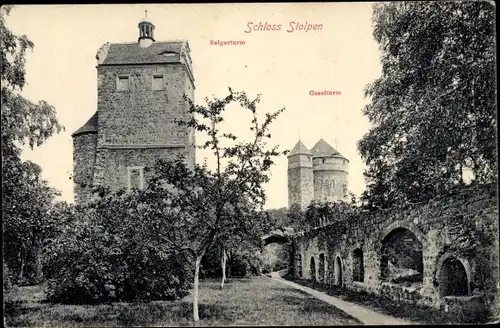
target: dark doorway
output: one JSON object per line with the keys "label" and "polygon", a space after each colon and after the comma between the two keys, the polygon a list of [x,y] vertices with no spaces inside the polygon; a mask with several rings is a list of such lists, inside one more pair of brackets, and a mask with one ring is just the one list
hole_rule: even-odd
{"label": "dark doorway", "polygon": [[353,251],[353,281],[363,282],[364,280],[364,263],[363,254],[362,250],[358,248]]}
{"label": "dark doorway", "polygon": [[325,268],[325,256],[322,252],[319,256],[319,260],[318,277],[318,281],[320,282],[324,282]]}
{"label": "dark doorway", "polygon": [[314,257],[311,257],[310,264],[310,275],[312,280],[316,280],[316,270]]}
{"label": "dark doorway", "polygon": [[297,267],[298,265],[297,271],[298,277],[302,277],[302,258],[300,254],[298,256],[298,262]]}
{"label": "dark doorway", "polygon": [[468,296],[468,280],[466,271],[464,265],[457,258],[450,257],[444,261],[441,270],[439,274],[439,291],[441,297],[448,296]]}
{"label": "dark doorway", "polygon": [[341,258],[338,256],[337,255],[335,262],[334,269],[335,267],[335,285],[341,287],[343,286],[343,275]]}

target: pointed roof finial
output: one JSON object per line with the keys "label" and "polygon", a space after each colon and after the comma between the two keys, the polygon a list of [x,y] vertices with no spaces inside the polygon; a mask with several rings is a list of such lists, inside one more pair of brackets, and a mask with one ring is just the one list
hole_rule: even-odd
{"label": "pointed roof finial", "polygon": [[301,140],[300,131],[300,127],[298,130],[299,142]]}
{"label": "pointed roof finial", "polygon": [[145,16],[147,19],[147,8],[145,11]]}

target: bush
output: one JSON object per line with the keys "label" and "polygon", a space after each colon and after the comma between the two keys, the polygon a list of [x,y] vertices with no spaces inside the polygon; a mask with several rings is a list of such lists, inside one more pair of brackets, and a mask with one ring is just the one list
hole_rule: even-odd
{"label": "bush", "polygon": [[4,264],[3,267],[3,288],[4,294],[12,289],[13,285],[13,278],[12,273],[8,266]]}
{"label": "bush", "polygon": [[119,301],[173,300],[188,294],[192,273],[190,261],[182,254],[165,248],[160,238],[162,225],[168,223],[168,218],[157,219],[143,216],[141,211],[133,207],[132,194],[117,194],[105,196],[89,206],[78,208],[75,212],[76,220],[70,220],[65,232],[47,246],[44,259],[44,271],[48,281],[48,299],[53,302],[72,303],[95,303]]}

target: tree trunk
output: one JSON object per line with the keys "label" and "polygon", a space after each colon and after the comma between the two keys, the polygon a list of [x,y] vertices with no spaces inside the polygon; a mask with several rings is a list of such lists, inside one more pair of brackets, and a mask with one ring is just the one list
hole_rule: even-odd
{"label": "tree trunk", "polygon": [[24,271],[25,262],[24,259],[25,257],[24,246],[22,246],[19,252],[20,269],[18,277],[19,283],[23,279]]}
{"label": "tree trunk", "polygon": [[36,236],[33,237],[33,241],[34,271],[35,277],[36,283],[37,283],[41,282],[43,278],[42,265],[42,250],[40,238]]}
{"label": "tree trunk", "polygon": [[199,273],[200,265],[202,257],[198,257],[195,262],[194,280],[193,293],[193,318],[194,322],[198,322],[199,320],[199,310],[198,306],[199,300]]}
{"label": "tree trunk", "polygon": [[226,280],[226,271],[227,255],[225,249],[223,248],[222,252],[221,261],[222,277],[220,287],[222,289],[224,288],[224,284]]}

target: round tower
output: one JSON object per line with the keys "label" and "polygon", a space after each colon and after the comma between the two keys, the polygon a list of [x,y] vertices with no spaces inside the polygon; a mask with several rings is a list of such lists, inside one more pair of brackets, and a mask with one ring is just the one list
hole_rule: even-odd
{"label": "round tower", "polygon": [[313,158],[314,200],[321,202],[346,200],[348,191],[348,165],[349,161],[323,139],[322,139],[315,144],[311,151]]}
{"label": "round tower", "polygon": [[79,204],[87,202],[90,199],[93,182],[94,169],[96,153],[98,120],[97,113],[95,113],[82,127],[72,134],[73,142],[73,169],[74,197],[75,203]]}
{"label": "round tower", "polygon": [[310,150],[299,140],[287,157],[288,157],[288,203],[289,207],[295,204],[300,205],[301,209],[305,209],[310,203],[314,196],[313,175],[312,154]]}

